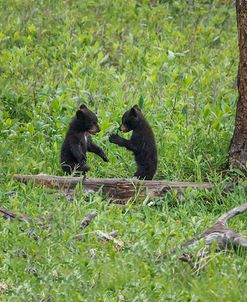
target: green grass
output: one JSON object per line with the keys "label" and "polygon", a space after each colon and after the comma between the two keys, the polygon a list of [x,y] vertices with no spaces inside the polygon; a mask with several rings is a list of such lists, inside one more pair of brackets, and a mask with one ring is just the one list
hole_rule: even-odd
{"label": "green grass", "polygon": [[[234,1],[209,0],[205,1],[107,1],[71,1],[0,0],[0,156],[1,160],[0,185],[0,205],[12,210],[26,214],[34,219],[30,224],[0,220],[0,301],[119,301],[121,294],[129,301],[245,301],[247,295],[246,284],[247,280],[245,255],[224,254],[216,255],[212,253],[206,270],[198,276],[193,275],[189,266],[172,257],[161,263],[156,263],[157,256],[199,233],[212,224],[219,215],[231,208],[246,201],[246,195],[241,188],[236,188],[232,193],[225,195],[221,193],[223,180],[220,171],[227,158],[227,149],[233,132],[236,102],[236,77],[238,61],[238,51]],[[137,197],[137,204],[121,208],[111,205],[98,194],[85,195],[78,189],[74,201],[69,204],[62,193],[12,181],[11,176],[15,173],[63,175],[59,163],[59,155],[62,142],[67,126],[79,103],[84,103],[97,113],[102,131],[95,139],[106,151],[110,161],[106,164],[92,154],[88,156],[91,177],[132,177],[135,167],[132,154],[107,142],[109,134],[115,131],[125,110],[137,102],[143,104],[143,110],[155,133],[159,155],[159,164],[156,179],[195,181],[211,181],[217,185],[213,193],[188,190],[181,202],[173,193],[144,206]],[[112,243],[101,244],[94,230],[118,231],[118,237],[126,243],[124,250],[118,252]],[[75,238],[80,233],[80,222],[91,210],[97,210],[98,216],[83,233],[82,241]],[[246,234],[246,214],[230,222],[233,228]],[[1,294],[1,286],[5,282],[9,288]],[[96,257],[90,257],[90,249],[95,249]]]}

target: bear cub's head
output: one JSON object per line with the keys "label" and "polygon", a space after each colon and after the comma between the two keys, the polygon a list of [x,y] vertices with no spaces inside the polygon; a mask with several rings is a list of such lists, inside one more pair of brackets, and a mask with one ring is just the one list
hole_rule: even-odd
{"label": "bear cub's head", "polygon": [[137,129],[142,126],[142,125],[145,120],[140,108],[136,105],[129,110],[125,112],[122,118],[122,123],[120,127],[120,130],[124,132],[128,132]]}
{"label": "bear cub's head", "polygon": [[101,130],[98,124],[98,120],[95,114],[84,105],[81,105],[79,109],[80,110],[77,110],[75,119],[78,127],[80,131],[87,132],[88,132],[91,134],[95,134],[101,131]]}

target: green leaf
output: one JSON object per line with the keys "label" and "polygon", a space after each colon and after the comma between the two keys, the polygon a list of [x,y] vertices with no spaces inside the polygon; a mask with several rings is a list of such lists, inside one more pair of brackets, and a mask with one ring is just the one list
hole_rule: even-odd
{"label": "green leaf", "polygon": [[6,127],[9,128],[11,126],[12,122],[13,121],[9,118],[7,118],[5,122]]}
{"label": "green leaf", "polygon": [[205,120],[206,120],[211,113],[211,106],[208,104],[204,106],[203,112],[203,116]]}
{"label": "green leaf", "polygon": [[35,130],[33,124],[29,123],[31,124],[28,124],[27,128],[30,134],[33,135]]}
{"label": "green leaf", "polygon": [[138,106],[142,109],[144,108],[145,98],[141,95],[138,102]]}

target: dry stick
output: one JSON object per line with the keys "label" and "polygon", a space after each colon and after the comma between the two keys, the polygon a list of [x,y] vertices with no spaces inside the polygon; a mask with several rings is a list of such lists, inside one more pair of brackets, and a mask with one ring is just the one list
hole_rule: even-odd
{"label": "dry stick", "polygon": [[236,249],[240,247],[247,248],[247,238],[237,233],[226,226],[227,221],[235,216],[247,211],[247,203],[246,203],[238,207],[232,209],[218,218],[214,225],[201,234],[199,235],[198,239],[193,238],[182,245],[183,248],[192,245],[197,244],[200,239],[205,239],[206,246],[210,246],[216,240],[217,246],[220,250],[225,250],[230,249],[233,247]]}
{"label": "dry stick", "polygon": [[0,210],[1,215],[2,213],[3,218],[7,219],[8,218],[15,219],[13,218],[18,217],[19,221],[23,221],[27,222],[31,220],[30,219],[28,216],[18,213],[16,213],[1,207]]}
{"label": "dry stick", "polygon": [[74,189],[66,188],[64,190],[60,190],[63,192],[64,196],[69,203],[73,201],[75,197],[75,191]]}
{"label": "dry stick", "polygon": [[118,232],[115,230],[113,230],[113,231],[109,233],[109,235],[115,238],[118,236]]}
{"label": "dry stick", "polygon": [[115,236],[118,234],[114,231],[110,233],[106,233],[100,230],[96,230],[95,232],[100,239],[104,241],[106,240],[111,241],[113,241],[116,245],[118,249],[122,249],[124,246],[124,242],[115,238]]}
{"label": "dry stick", "polygon": [[97,216],[97,212],[92,212],[90,213],[85,217],[81,223],[80,227],[82,228],[80,229],[85,229],[93,219]]}
{"label": "dry stick", "polygon": [[[200,253],[196,262],[194,262],[194,257],[190,254],[185,253],[179,258],[181,261],[188,262],[192,267],[196,269],[197,273],[200,269],[200,259],[205,258],[208,254],[213,243],[217,243],[216,244],[217,251],[226,251],[232,249],[237,250],[241,248],[247,249],[247,238],[234,231],[226,226],[227,221],[235,216],[247,211],[247,203],[232,209],[218,218],[213,226],[208,229],[202,233],[197,237],[191,239],[185,243],[180,246],[180,249],[185,249],[191,246],[197,246],[200,240],[205,239],[205,248]],[[171,254],[175,253],[177,249],[173,248],[163,257],[165,258],[167,254]]]}
{"label": "dry stick", "polygon": [[[136,196],[137,191],[141,199],[145,198],[148,194],[153,197],[162,197],[168,192],[175,190],[179,193],[183,192],[187,188],[212,190],[214,186],[211,184],[206,182],[201,184],[190,182],[171,182],[159,180],[146,181],[135,179],[119,179],[115,178],[91,179],[84,179],[81,177],[68,177],[52,176],[41,174],[43,175],[13,175],[15,180],[25,183],[29,181],[51,188],[62,189],[73,189],[77,184],[81,184],[86,192],[96,192],[101,189],[103,195],[114,199],[126,201]],[[230,189],[228,185],[227,190]]]}

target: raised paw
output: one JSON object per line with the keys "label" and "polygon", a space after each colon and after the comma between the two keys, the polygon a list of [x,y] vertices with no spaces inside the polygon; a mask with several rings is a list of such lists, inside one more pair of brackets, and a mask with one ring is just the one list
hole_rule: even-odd
{"label": "raised paw", "polygon": [[113,143],[117,144],[121,138],[120,137],[118,134],[111,134],[109,138],[109,140],[112,144]]}

